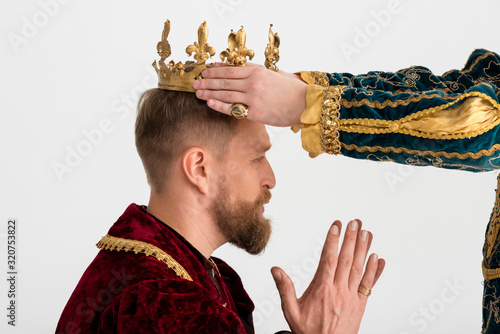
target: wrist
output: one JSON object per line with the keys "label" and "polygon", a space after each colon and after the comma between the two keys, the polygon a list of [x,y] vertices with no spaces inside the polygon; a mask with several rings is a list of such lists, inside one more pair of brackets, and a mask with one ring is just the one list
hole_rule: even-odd
{"label": "wrist", "polygon": [[292,110],[293,116],[291,120],[292,124],[289,125],[293,126],[302,125],[301,117],[304,111],[306,110],[307,106],[307,89],[308,85],[304,82],[301,82],[298,86],[296,95],[297,99],[296,103],[293,104],[293,108]]}

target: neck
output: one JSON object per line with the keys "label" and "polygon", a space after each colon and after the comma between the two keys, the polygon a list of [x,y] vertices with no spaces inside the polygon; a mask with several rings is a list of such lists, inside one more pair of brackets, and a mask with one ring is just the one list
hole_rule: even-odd
{"label": "neck", "polygon": [[208,259],[212,255],[213,251],[225,243],[218,230],[215,223],[208,210],[202,208],[197,200],[190,200],[178,194],[173,194],[172,196],[164,195],[160,195],[152,192],[148,206],[147,211],[180,234],[199,251],[204,256]]}

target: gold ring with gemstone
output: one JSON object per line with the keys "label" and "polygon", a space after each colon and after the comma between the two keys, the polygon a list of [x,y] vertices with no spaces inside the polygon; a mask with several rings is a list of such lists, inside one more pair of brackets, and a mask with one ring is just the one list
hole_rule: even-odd
{"label": "gold ring with gemstone", "polygon": [[358,288],[358,292],[359,292],[367,297],[369,297],[371,294],[372,290],[361,284],[360,284]]}
{"label": "gold ring with gemstone", "polygon": [[236,118],[239,119],[246,118],[248,115],[248,108],[246,105],[239,103],[234,103],[236,104],[232,104],[230,108],[230,114]]}

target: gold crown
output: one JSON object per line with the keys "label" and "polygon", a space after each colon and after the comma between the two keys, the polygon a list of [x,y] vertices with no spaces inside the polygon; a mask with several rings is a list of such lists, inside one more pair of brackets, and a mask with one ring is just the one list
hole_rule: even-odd
{"label": "gold crown", "polygon": [[[157,51],[161,58],[157,64],[156,59],[152,64],[158,75],[158,87],[162,89],[179,91],[196,92],[192,86],[193,82],[201,77],[201,73],[207,68],[206,61],[216,54],[216,50],[207,43],[208,33],[207,22],[203,22],[198,29],[198,41],[186,48],[186,53],[190,56],[194,53],[193,57],[196,61],[179,62],[175,63],[172,59],[167,65],[165,61],[171,54],[171,48],[167,39],[170,31],[170,22],[168,19],[164,24],[161,41],[157,45]],[[220,59],[230,66],[245,66],[248,57],[251,61],[254,55],[254,51],[246,48],[246,34],[243,27],[235,34],[231,29],[231,32],[228,38],[229,47],[224,51],[220,53]],[[265,50],[265,55],[266,59],[265,64],[267,68],[275,71],[279,70],[275,63],[279,60],[279,49],[280,40],[277,34],[272,32],[272,23],[269,29],[269,43]]]}

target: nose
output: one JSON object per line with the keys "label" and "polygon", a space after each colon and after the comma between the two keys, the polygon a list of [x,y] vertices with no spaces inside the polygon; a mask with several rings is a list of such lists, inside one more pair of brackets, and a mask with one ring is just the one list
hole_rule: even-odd
{"label": "nose", "polygon": [[264,188],[270,190],[274,188],[276,184],[276,181],[274,172],[271,166],[267,160],[267,158],[264,160],[266,161],[266,165],[263,173],[263,177],[261,183],[262,188]]}

